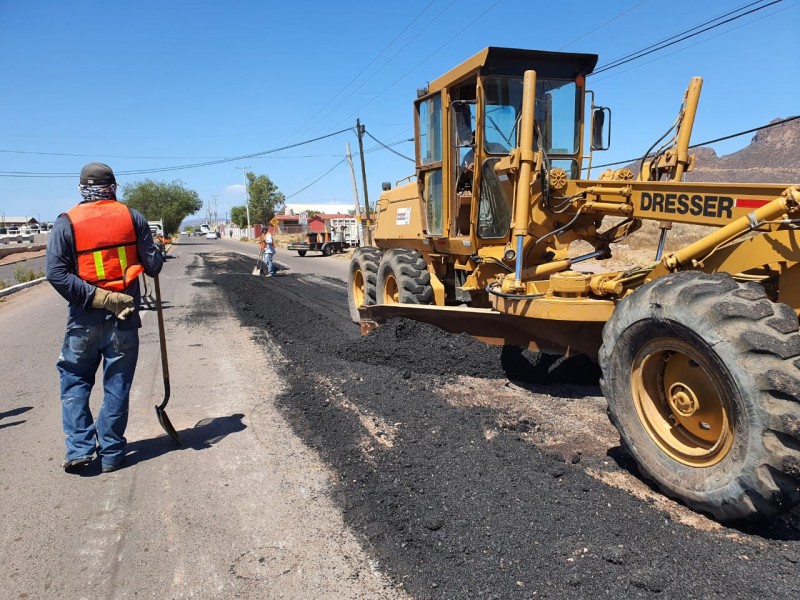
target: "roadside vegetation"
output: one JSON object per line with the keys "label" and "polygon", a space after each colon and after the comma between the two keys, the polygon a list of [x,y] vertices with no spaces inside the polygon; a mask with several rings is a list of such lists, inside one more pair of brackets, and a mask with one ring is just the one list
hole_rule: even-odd
{"label": "roadside vegetation", "polygon": [[19,266],[15,269],[14,276],[15,282],[10,282],[0,278],[0,290],[8,288],[16,283],[19,284],[29,282],[46,276],[45,274],[41,269],[37,270],[30,269],[23,266]]}
{"label": "roadside vegetation", "polygon": [[15,269],[14,276],[15,280],[19,283],[24,283],[38,279],[44,277],[45,273],[41,269],[37,271],[27,268],[23,266],[19,266]]}

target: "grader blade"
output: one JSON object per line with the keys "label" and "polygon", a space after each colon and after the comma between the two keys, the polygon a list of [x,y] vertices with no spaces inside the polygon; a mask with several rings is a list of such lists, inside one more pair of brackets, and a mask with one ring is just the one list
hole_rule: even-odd
{"label": "grader blade", "polygon": [[504,314],[489,308],[450,307],[404,304],[382,304],[358,308],[362,334],[367,334],[392,318],[403,318],[428,323],[450,333],[465,333],[486,343],[497,345],[511,345],[547,353],[567,355],[585,354],[593,361],[597,360],[603,322],[554,321]]}

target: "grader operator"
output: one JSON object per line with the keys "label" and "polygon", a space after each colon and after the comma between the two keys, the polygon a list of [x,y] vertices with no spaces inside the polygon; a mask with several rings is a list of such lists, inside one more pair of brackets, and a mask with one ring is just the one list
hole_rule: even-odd
{"label": "grader operator", "polygon": [[[565,354],[584,353],[599,363],[610,418],[641,471],[669,495],[721,520],[764,518],[785,510],[800,502],[800,339],[797,316],[800,306],[800,186],[688,183],[682,177],[695,166],[688,147],[702,82],[692,79],[672,128],[643,155],[636,177],[629,168],[603,172],[597,179],[583,178],[595,151],[608,148],[611,111],[596,105],[584,82],[598,60],[595,55],[487,48],[431,83],[415,100],[416,180],[383,193],[378,203],[373,246],[357,249],[351,262],[348,289],[351,316],[365,331],[396,315],[426,321],[452,332],[465,332],[490,342]],[[649,262],[614,272],[601,268],[618,243],[639,231],[644,220],[660,222]],[[664,253],[666,237],[672,223],[714,227],[711,232],[678,251]],[[584,151],[584,121],[589,98],[589,145]]]}

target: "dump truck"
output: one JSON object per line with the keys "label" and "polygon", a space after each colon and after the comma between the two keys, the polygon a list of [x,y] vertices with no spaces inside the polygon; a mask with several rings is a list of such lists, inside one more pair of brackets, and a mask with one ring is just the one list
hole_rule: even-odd
{"label": "dump truck", "polygon": [[[468,333],[488,342],[565,355],[583,354],[598,362],[610,419],[641,473],[668,495],[721,521],[769,518],[800,502],[800,278],[800,186],[791,183],[759,184],[687,183],[684,178],[697,161],[688,149],[703,79],[692,78],[671,129],[642,155],[635,168],[608,169],[590,179],[593,156],[610,145],[611,110],[597,104],[585,81],[597,63],[597,55],[489,47],[428,84],[414,102],[416,170],[409,182],[383,192],[377,204],[372,246],[356,249],[349,266],[348,295],[351,316],[366,332],[393,317],[415,318],[449,331]],[[620,243],[644,233],[653,252],[641,263],[615,271],[604,266]],[[697,240],[669,253],[664,247],[673,224],[698,232]]]}
{"label": "dump truck", "polygon": [[309,252],[319,252],[324,256],[330,256],[331,254],[344,252],[345,246],[343,239],[343,231],[329,235],[325,233],[308,232],[306,235],[306,241],[290,243],[287,247],[288,250],[297,252],[299,256],[303,257]]}

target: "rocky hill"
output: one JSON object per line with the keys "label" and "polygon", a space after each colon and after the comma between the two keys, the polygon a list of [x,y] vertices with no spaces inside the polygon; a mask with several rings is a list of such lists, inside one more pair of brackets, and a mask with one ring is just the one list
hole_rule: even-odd
{"label": "rocky hill", "polygon": [[[734,153],[719,157],[711,147],[701,147],[690,150],[697,155],[696,169],[685,176],[687,181],[704,182],[777,183],[796,184],[800,183],[800,119],[756,132],[748,146]],[[783,120],[776,118],[773,122]]]}

